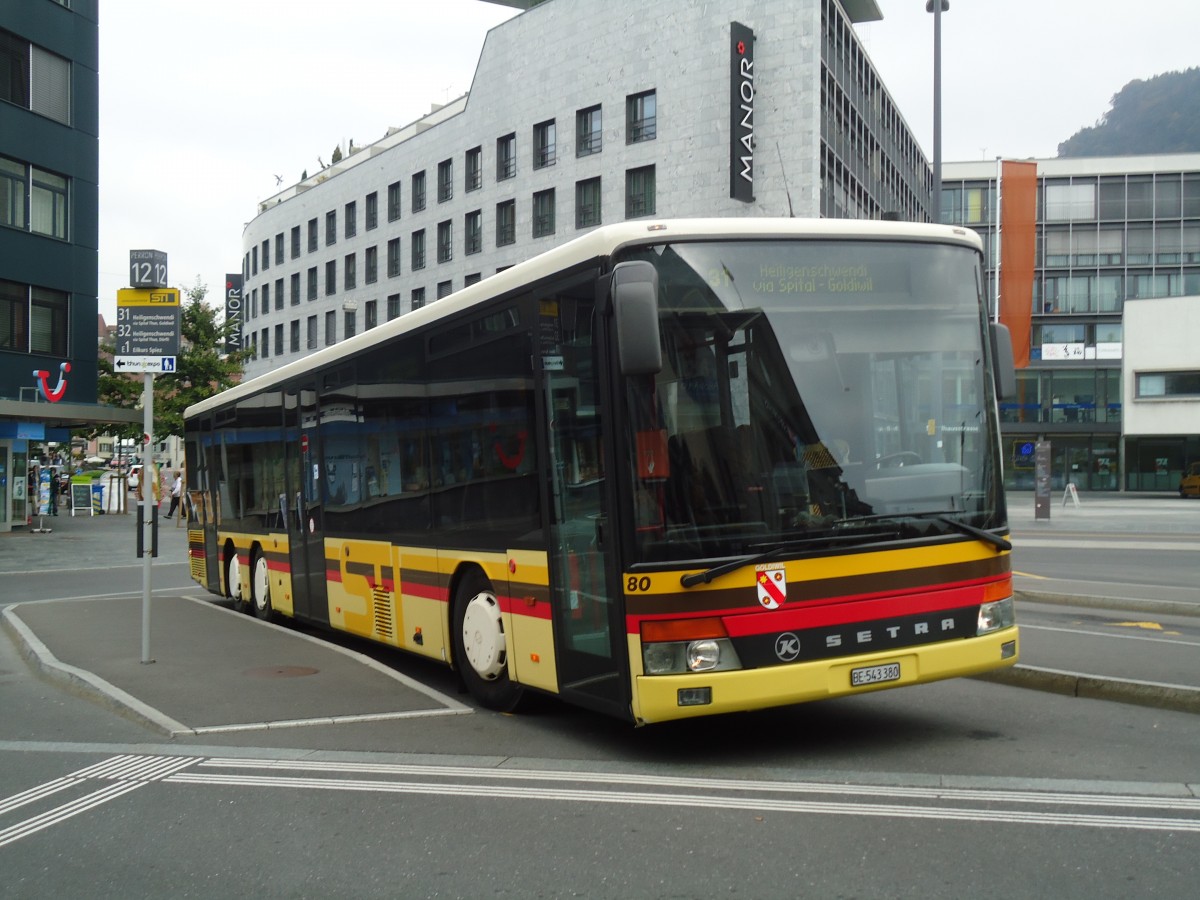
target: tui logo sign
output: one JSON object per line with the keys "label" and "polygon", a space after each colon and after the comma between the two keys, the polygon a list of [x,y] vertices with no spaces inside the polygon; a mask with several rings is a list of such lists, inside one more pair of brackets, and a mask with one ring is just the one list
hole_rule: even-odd
{"label": "tui logo sign", "polygon": [[50,402],[59,402],[64,396],[67,385],[66,373],[70,372],[71,366],[69,362],[65,361],[59,364],[59,376],[57,385],[53,388],[49,386],[50,372],[43,370],[34,370],[33,374],[36,380],[37,388],[45,399]]}

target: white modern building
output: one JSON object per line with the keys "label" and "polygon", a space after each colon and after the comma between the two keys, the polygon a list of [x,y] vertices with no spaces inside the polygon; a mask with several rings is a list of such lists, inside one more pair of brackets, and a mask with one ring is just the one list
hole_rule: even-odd
{"label": "white modern building", "polygon": [[932,177],[928,163],[854,33],[853,23],[882,18],[874,0],[715,0],[703,3],[647,3],[642,0],[548,0],[539,4],[507,3],[525,11],[493,29],[484,43],[470,92],[264,201],[243,234],[243,342],[255,352],[245,371],[251,377],[437,299],[604,223],[651,216],[813,216],[926,220]]}

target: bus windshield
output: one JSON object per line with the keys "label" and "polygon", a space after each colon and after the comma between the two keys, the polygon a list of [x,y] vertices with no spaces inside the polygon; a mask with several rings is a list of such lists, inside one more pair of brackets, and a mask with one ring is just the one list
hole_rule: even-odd
{"label": "bus windshield", "polygon": [[625,389],[636,562],[655,563],[768,552],[777,547],[816,551],[1001,529],[1005,523],[994,394],[986,363],[986,332],[978,254],[968,248],[949,244],[852,240],[759,241],[668,243],[626,250],[619,258],[648,260],[658,271],[663,367],[656,375],[629,377]]}

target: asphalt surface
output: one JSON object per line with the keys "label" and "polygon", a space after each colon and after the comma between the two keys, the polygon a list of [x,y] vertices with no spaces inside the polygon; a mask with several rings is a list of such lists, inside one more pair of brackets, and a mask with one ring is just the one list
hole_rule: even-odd
{"label": "asphalt surface", "polygon": [[[173,736],[329,723],[463,714],[471,709],[457,699],[427,687],[353,650],[236,612],[197,585],[178,587],[186,572],[186,530],[178,520],[161,521],[158,558],[152,562],[148,631],[142,590],[107,593],[104,572],[123,568],[125,585],[137,581],[144,564],[135,554],[135,515],[61,515],[34,521],[32,528],[0,535],[0,597],[3,627],[33,666],[52,679]],[[1083,495],[1078,504],[1053,502],[1049,520],[1036,518],[1032,494],[1010,494],[1010,518],[1018,573],[1014,578],[1020,623],[1023,609],[1069,607],[1200,618],[1200,592],[1149,586],[1136,591],[1045,592],[1036,578],[1019,574],[1021,542],[1071,546],[1073,541],[1129,540],[1157,535],[1200,548],[1200,503],[1162,495]],[[1103,657],[1079,671],[1058,669],[1052,646],[1024,639],[1020,665],[987,678],[1024,687],[1200,713],[1200,666],[1184,666],[1183,683],[1165,684],[1139,672],[1106,670]],[[74,574],[92,589],[60,597],[62,578],[46,579],[47,590],[13,597],[10,586],[30,580],[7,577],[49,572],[65,577]],[[175,587],[155,588],[156,573]]]}

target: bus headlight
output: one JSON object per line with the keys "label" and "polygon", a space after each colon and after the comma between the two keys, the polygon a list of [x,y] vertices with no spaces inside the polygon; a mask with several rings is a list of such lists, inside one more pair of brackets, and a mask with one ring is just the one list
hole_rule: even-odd
{"label": "bus headlight", "polygon": [[741,669],[740,659],[730,640],[725,638],[643,644],[643,671],[649,675],[676,674]]}
{"label": "bus headlight", "polygon": [[1013,626],[1015,622],[1015,613],[1012,596],[1000,600],[981,604],[979,611],[977,623],[977,635],[983,635]]}

